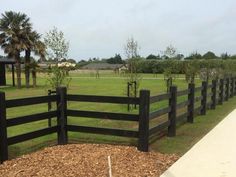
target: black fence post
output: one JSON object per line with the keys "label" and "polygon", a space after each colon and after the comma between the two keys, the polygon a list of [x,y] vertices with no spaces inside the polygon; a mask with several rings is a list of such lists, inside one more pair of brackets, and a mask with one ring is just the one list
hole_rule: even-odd
{"label": "black fence post", "polygon": [[236,83],[235,85],[236,79],[234,76],[233,78],[233,96],[235,96],[236,88],[235,90]]}
{"label": "black fence post", "polygon": [[171,137],[175,136],[176,134],[176,113],[177,97],[177,87],[175,86],[171,86],[170,88],[170,92],[171,96],[169,100],[169,105],[171,109],[171,110],[168,115],[170,123],[170,125],[168,127],[168,136]]}
{"label": "black fence post", "polygon": [[230,91],[231,89],[230,94],[231,99],[234,95],[234,85],[235,81],[234,83],[234,77],[231,77],[231,82]]}
{"label": "black fence post", "polygon": [[221,106],[223,104],[224,98],[224,79],[220,79],[219,92],[219,102],[218,102]]}
{"label": "black fence post", "polygon": [[[130,90],[130,86],[128,85],[130,85],[128,81],[127,83],[127,97],[130,97],[130,92],[129,94]],[[130,111],[130,103],[128,102],[127,106],[127,110]]]}
{"label": "black fence post", "polygon": [[211,109],[215,109],[216,107],[216,97],[217,85],[217,81],[216,80],[212,80],[212,90],[211,88],[212,93],[211,100],[212,101],[211,105]]}
{"label": "black fence post", "polygon": [[7,137],[7,133],[6,116],[6,109],[5,94],[4,92],[0,92],[0,162],[2,163],[6,160],[8,160],[8,148]]}
{"label": "black fence post", "polygon": [[202,82],[202,86],[201,97],[202,95],[201,104],[201,115],[205,115],[206,114],[207,102],[207,87],[208,83],[205,81]]}
{"label": "black fence post", "polygon": [[[135,94],[134,96],[136,99],[137,95],[137,82],[135,80],[134,82],[135,90]],[[134,105],[135,109],[137,108],[136,102]]]}
{"label": "black fence post", "polygon": [[150,91],[148,90],[141,90],[140,92],[140,96],[139,113],[139,133],[138,146],[138,150],[146,152],[148,152],[149,146],[149,116],[150,98]]}
{"label": "black fence post", "polygon": [[[48,103],[48,111],[51,111],[52,107],[52,104],[50,100]],[[49,118],[48,121],[48,127],[51,127],[51,118]],[[50,96],[52,92],[51,90],[48,90],[48,96]]]}
{"label": "black fence post", "polygon": [[229,97],[229,93],[230,89],[229,91],[230,81],[229,83],[230,79],[228,78],[226,78],[226,90],[225,101],[228,101]]}
{"label": "black fence post", "polygon": [[67,123],[67,91],[66,87],[58,87],[56,90],[57,96],[58,94],[57,108],[58,114],[57,118],[58,130],[57,135],[58,133],[58,144],[61,145],[67,144],[68,140]]}
{"label": "black fence post", "polygon": [[194,83],[190,83],[188,87],[189,91],[188,98],[189,103],[188,106],[188,113],[187,122],[192,123],[194,122],[194,101],[195,95],[194,97],[195,91],[195,85]]}
{"label": "black fence post", "polygon": [[236,77],[234,77],[234,95],[236,95]]}

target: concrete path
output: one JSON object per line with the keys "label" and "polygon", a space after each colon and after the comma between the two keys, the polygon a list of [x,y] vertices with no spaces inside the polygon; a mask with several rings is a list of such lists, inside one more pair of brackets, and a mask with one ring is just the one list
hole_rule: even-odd
{"label": "concrete path", "polygon": [[195,145],[163,174],[162,173],[161,177],[236,177],[236,110],[234,110],[221,122],[211,131]]}

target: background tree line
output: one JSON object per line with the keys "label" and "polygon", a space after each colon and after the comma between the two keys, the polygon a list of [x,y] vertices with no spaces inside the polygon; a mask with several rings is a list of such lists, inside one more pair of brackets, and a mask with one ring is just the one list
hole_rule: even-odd
{"label": "background tree line", "polygon": [[[34,30],[30,19],[26,14],[18,12],[6,11],[8,12],[3,13],[0,19],[0,45],[5,54],[7,54],[8,58],[14,58],[16,62],[17,83],[17,87],[21,89],[21,64],[24,63],[25,80],[25,84],[27,88],[29,87],[30,75],[30,71],[32,71],[32,76],[36,78],[37,62],[32,57],[39,56],[38,63],[46,60],[57,63],[63,61],[67,61],[72,63],[76,63],[76,60],[72,59],[67,59],[67,55],[69,47],[69,42],[65,40],[63,32],[54,27],[54,28],[47,33],[43,39],[41,34]],[[151,54],[146,57],[141,57],[139,53],[140,47],[135,39],[130,37],[124,47],[126,58],[123,60],[120,54],[115,54],[115,56],[105,59],[94,58],[87,61],[83,60],[77,62],[77,68],[78,68],[92,62],[103,62],[113,64],[125,64],[128,68],[129,77],[131,81],[135,80],[139,80],[139,75],[136,73],[164,73],[165,77],[169,80],[174,77],[174,74],[187,74],[186,78],[193,82],[195,75],[203,75],[207,77],[207,79],[211,77],[212,73],[217,72],[217,74],[230,70],[234,67],[236,59],[236,55],[229,55],[228,53],[224,53],[219,56],[210,51],[202,55],[196,52],[193,53],[186,57],[183,54],[179,53],[175,47],[171,45],[167,46],[164,51],[157,55]],[[58,73],[62,69],[57,69]]]}

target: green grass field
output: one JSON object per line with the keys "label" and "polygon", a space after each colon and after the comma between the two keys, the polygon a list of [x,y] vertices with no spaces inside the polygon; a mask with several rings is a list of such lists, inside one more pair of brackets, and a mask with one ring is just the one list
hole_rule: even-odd
{"label": "green grass field", "polygon": [[[211,116],[207,115],[205,119],[199,123],[191,125],[186,124],[178,128],[177,132],[184,132],[188,135],[192,135],[185,140],[185,137],[179,136],[175,138],[163,138],[159,141],[155,142],[151,145],[152,150],[158,150],[165,153],[175,153],[182,154],[188,149],[201,137],[208,131],[228,113],[233,109],[236,101],[236,99],[234,98],[226,104],[215,111],[211,112],[217,115],[218,110],[222,113],[217,119],[213,119]],[[93,73],[86,72],[82,73],[71,73],[70,75],[72,79],[68,92],[72,94],[106,95],[107,96],[125,96],[126,90],[126,79],[122,76],[106,71],[100,72],[100,78],[96,79]],[[5,91],[7,99],[30,97],[35,96],[46,95],[49,87],[46,83],[46,74],[39,74],[37,79],[38,87],[27,89],[25,88],[17,89],[10,86],[8,87],[0,88],[0,91]],[[10,146],[9,154],[11,158],[27,152],[31,152],[45,146],[56,144],[56,135],[53,134]],[[80,142],[107,143],[136,145],[136,139],[91,134],[79,133],[69,133],[71,142]],[[116,128],[121,128],[133,130],[138,128],[138,123],[117,121],[103,120],[88,118],[78,118],[68,117],[68,122],[69,124]],[[127,113],[127,105],[91,103],[68,102],[68,107],[72,109],[81,110],[91,110],[117,112]],[[151,91],[151,95],[155,95],[166,92],[165,82],[162,75],[142,74],[142,80],[140,85],[140,89],[147,89]],[[27,106],[7,109],[7,115],[8,119],[20,116],[43,112],[47,111],[47,104],[39,104],[41,105]],[[8,137],[41,129],[47,127],[47,121],[44,120],[8,128]],[[174,85],[178,85],[178,90],[182,90],[188,87],[183,75],[178,75],[174,81]],[[167,105],[167,101],[166,101],[151,105],[151,111],[159,109],[162,107]],[[199,133],[192,134],[190,133],[195,132],[195,125],[197,130],[201,130],[202,125],[204,125],[205,129]],[[11,85],[11,78],[8,74],[7,80],[8,84]],[[178,101],[186,100],[186,96],[180,98]],[[214,123],[209,124],[206,120],[210,119]],[[201,84],[200,80],[197,80],[197,87]],[[152,121],[151,126],[156,124],[156,121]],[[132,110],[131,113],[136,113],[138,110]],[[168,116],[164,116],[162,120],[165,120]],[[53,119],[53,124],[55,124],[57,120]],[[24,83],[24,77],[21,82]]]}

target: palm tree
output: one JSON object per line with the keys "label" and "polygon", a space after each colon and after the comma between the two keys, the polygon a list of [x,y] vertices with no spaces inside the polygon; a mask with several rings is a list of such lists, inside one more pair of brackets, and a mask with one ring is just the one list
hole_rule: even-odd
{"label": "palm tree", "polygon": [[16,62],[17,82],[17,87],[21,89],[21,65],[20,54],[22,51],[27,49],[27,46],[25,42],[27,40],[27,36],[25,34],[26,31],[30,31],[32,26],[30,22],[29,23],[29,19],[26,14],[9,11],[2,14],[2,18],[0,20],[0,43],[1,47],[4,51],[4,53],[8,54],[9,57],[13,57],[14,58]]}
{"label": "palm tree", "polygon": [[36,84],[36,67],[34,67],[36,62],[34,60],[31,64],[31,52],[33,51],[35,55],[39,55],[41,61],[45,59],[46,47],[44,43],[40,40],[40,35],[36,32],[35,31],[31,33],[28,33],[30,38],[29,38],[27,50],[26,48],[25,53],[25,71],[26,85],[27,89],[29,87],[30,73],[30,69],[35,72],[33,72],[32,71],[33,82],[34,83],[33,85],[34,87],[36,86],[35,82]]}
{"label": "palm tree", "polygon": [[[27,49],[25,51],[25,79],[26,87],[29,88],[30,84],[29,85],[30,79],[30,68],[31,54],[32,50],[35,50],[36,46],[37,43],[40,37],[40,35],[35,31],[31,31],[31,29],[25,29],[27,30],[23,33],[25,33],[26,39],[25,43],[27,47]],[[28,30],[30,31],[27,31]]]}
{"label": "palm tree", "polygon": [[30,68],[32,73],[33,83],[33,87],[36,87],[37,84],[36,83],[37,74],[36,76],[37,73],[37,69],[39,68],[39,66],[35,60],[33,60],[30,64]]}
{"label": "palm tree", "polygon": [[45,61],[46,59],[45,60],[46,50],[46,46],[41,40],[37,40],[35,44],[35,46],[34,51],[35,55],[41,56],[40,57],[39,61]]}

